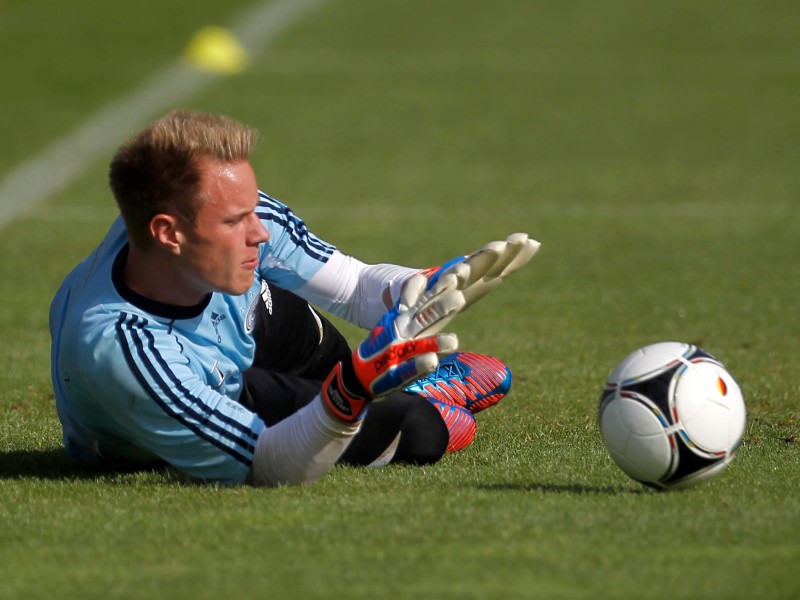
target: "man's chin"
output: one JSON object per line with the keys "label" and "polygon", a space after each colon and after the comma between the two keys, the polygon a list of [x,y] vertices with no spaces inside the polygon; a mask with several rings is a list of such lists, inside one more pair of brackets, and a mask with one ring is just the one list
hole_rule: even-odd
{"label": "man's chin", "polygon": [[233,296],[238,296],[246,293],[252,286],[255,277],[250,277],[249,281],[245,282],[244,281],[240,282],[233,283],[229,286],[217,290],[218,292]]}

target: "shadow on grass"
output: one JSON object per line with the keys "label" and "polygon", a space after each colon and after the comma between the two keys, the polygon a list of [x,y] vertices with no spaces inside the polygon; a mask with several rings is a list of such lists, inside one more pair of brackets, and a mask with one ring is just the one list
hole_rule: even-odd
{"label": "shadow on grass", "polygon": [[529,483],[507,483],[483,484],[475,486],[477,489],[491,491],[541,492],[551,494],[583,494],[606,495],[638,495],[652,493],[652,491],[644,488],[615,486],[592,486],[577,484],[560,484],[536,482]]}
{"label": "shadow on grass", "polygon": [[164,467],[157,467],[146,469],[116,470],[84,464],[72,458],[62,449],[51,449],[49,450],[23,450],[4,452],[0,453],[0,479],[23,479],[27,478],[58,481],[94,481],[101,480],[107,483],[112,483],[128,477],[132,474],[165,473],[169,470]]}
{"label": "shadow on grass", "polygon": [[[147,469],[115,470],[84,464],[70,457],[63,449],[56,448],[47,450],[24,450],[0,452],[0,480],[17,479],[35,479],[55,481],[100,481],[111,484],[116,483],[127,484],[131,482],[131,477],[152,474],[170,485],[199,485],[166,466],[157,466]],[[469,486],[479,490],[507,492],[537,492],[549,494],[634,495],[653,493],[650,489],[643,488],[615,486],[594,486],[578,484],[562,484],[539,482],[528,483],[491,483]]]}

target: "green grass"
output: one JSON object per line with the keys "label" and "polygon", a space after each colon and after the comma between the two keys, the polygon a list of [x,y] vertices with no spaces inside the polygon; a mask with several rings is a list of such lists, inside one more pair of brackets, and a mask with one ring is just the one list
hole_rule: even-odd
{"label": "green grass", "polygon": [[[800,212],[800,70],[799,10],[794,2],[588,2],[332,0],[273,43],[245,74],[223,80],[189,104],[239,117],[263,131],[254,163],[264,189],[289,203],[315,232],[363,259],[427,266],[515,230],[525,230],[545,244],[531,266],[453,324],[465,348],[498,354],[512,366],[516,381],[510,398],[480,416],[476,443],[430,468],[337,469],[306,488],[228,489],[191,485],[172,472],[106,474],[78,466],[63,454],[49,380],[47,306],[62,276],[96,244],[114,215],[102,160],[76,183],[0,232],[0,571],[2,598],[209,598],[249,596],[307,598],[791,598],[797,596],[800,518],[799,382]],[[8,171],[178,55],[193,31],[209,23],[226,25],[244,1],[217,7],[143,0],[126,10],[92,0],[64,3],[6,2],[0,10],[0,50],[10,58],[0,108],[0,172]],[[750,419],[739,455],[718,479],[687,492],[659,494],[628,480],[606,457],[594,419],[603,381],[618,360],[637,346],[666,339],[696,341],[726,362],[744,390]]]}

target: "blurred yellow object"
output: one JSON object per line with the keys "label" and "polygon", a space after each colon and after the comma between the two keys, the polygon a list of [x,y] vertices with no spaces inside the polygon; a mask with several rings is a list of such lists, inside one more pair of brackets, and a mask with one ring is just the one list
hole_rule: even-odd
{"label": "blurred yellow object", "polygon": [[247,66],[248,62],[247,52],[235,36],[223,27],[210,26],[201,29],[191,39],[184,53],[184,57],[187,62],[196,68],[207,71],[224,74],[234,74],[242,72]]}

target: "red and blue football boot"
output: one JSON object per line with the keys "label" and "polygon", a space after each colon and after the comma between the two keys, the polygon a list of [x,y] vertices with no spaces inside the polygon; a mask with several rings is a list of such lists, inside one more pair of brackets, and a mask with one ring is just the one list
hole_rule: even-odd
{"label": "red and blue football boot", "polygon": [[459,406],[435,400],[429,399],[429,402],[438,409],[447,427],[449,435],[449,439],[447,449],[448,453],[459,451],[464,449],[470,445],[474,439],[477,429],[477,425],[474,416],[466,409]]}
{"label": "red and blue football boot", "polygon": [[438,409],[448,429],[449,435],[448,452],[454,452],[468,447],[475,437],[477,426],[473,415],[499,402],[511,389],[512,377],[509,368],[500,360],[490,356],[464,352],[457,352],[442,359],[435,371],[406,387],[405,391],[422,395]]}
{"label": "red and blue football boot", "polygon": [[501,360],[490,356],[466,352],[456,352],[442,359],[436,370],[406,387],[405,391],[420,394],[432,401],[434,400],[462,407],[475,414],[498,403],[511,390],[512,376],[508,367]]}

